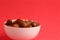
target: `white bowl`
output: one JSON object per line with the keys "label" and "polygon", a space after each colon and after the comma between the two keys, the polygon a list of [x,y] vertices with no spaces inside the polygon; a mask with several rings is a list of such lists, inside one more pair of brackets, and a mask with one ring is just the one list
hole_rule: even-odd
{"label": "white bowl", "polygon": [[[42,26],[28,28],[18,28],[5,25],[4,24],[4,29],[5,31],[8,36],[9,37],[14,40],[31,40],[35,38],[38,34],[40,30],[40,27]],[[12,19],[12,21],[13,21],[13,20]]]}

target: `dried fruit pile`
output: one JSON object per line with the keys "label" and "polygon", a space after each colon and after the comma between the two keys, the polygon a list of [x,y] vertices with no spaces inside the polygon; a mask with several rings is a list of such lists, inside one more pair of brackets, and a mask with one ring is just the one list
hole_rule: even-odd
{"label": "dried fruit pile", "polygon": [[17,21],[16,19],[13,23],[12,20],[7,20],[6,24],[4,25],[15,27],[27,28],[30,27],[35,27],[39,26],[39,23],[29,20],[25,20],[17,19]]}

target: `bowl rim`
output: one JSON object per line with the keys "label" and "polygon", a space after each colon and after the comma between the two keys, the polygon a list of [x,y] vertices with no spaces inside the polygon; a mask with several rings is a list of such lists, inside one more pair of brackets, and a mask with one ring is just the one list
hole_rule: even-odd
{"label": "bowl rim", "polygon": [[[23,28],[22,26],[21,28],[18,27],[7,26],[7,25],[4,25],[4,27],[9,27],[9,28],[17,28],[20,29]],[[41,27],[41,25],[36,27],[27,27],[27,28],[38,28],[38,27]],[[25,27],[24,27],[25,28]]]}

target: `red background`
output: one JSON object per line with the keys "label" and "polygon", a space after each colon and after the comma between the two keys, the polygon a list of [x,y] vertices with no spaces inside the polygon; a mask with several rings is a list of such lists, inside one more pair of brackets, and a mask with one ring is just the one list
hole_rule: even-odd
{"label": "red background", "polygon": [[5,27],[3,25],[5,24],[3,24],[5,20],[10,19],[14,19],[18,18],[23,19],[29,19],[36,20],[40,22],[42,26],[41,25],[41,30],[39,34],[34,40],[60,40],[60,1],[58,0],[0,0],[0,40],[12,40],[9,38],[8,37],[5,33],[3,28]]}

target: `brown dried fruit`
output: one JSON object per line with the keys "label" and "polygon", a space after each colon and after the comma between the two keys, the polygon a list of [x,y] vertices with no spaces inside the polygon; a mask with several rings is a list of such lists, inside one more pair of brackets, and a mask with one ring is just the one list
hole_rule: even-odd
{"label": "brown dried fruit", "polygon": [[32,22],[31,24],[33,28],[34,27],[38,26],[40,25],[36,22]]}
{"label": "brown dried fruit", "polygon": [[11,20],[7,20],[6,24],[5,25],[11,26],[12,25],[12,21]]}
{"label": "brown dried fruit", "polygon": [[16,22],[17,23],[21,26],[19,27],[26,27],[27,25],[23,20],[17,19]]}
{"label": "brown dried fruit", "polygon": [[28,20],[24,22],[28,25],[26,26],[28,26],[32,23],[31,20]]}
{"label": "brown dried fruit", "polygon": [[27,26],[30,27],[32,27],[32,25]]}
{"label": "brown dried fruit", "polygon": [[11,25],[14,27],[18,27],[20,26],[16,23]]}

